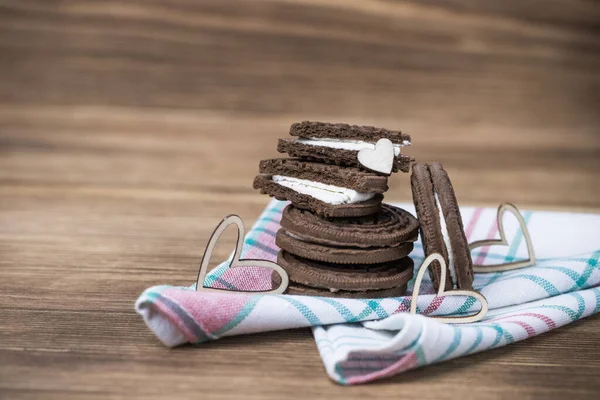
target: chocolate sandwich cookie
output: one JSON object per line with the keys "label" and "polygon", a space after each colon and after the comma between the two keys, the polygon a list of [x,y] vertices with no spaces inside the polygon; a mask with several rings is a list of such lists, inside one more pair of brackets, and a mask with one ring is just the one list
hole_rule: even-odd
{"label": "chocolate sandwich cookie", "polygon": [[337,123],[328,123],[304,121],[300,123],[293,123],[290,129],[290,135],[298,137],[297,139],[279,139],[277,151],[285,153],[293,157],[300,157],[345,166],[351,166],[364,169],[358,161],[358,152],[365,148],[373,149],[377,141],[382,138],[389,139],[394,146],[395,155],[392,167],[393,172],[403,171],[407,173],[414,158],[401,154],[401,147],[410,145],[410,136],[401,132],[368,126],[360,126]]}
{"label": "chocolate sandwich cookie", "polygon": [[[413,261],[407,257],[391,262],[367,265],[337,265],[308,260],[291,254],[283,250],[278,253],[278,263],[287,273],[296,290],[300,290],[304,287],[323,290],[324,294],[319,295],[339,296],[341,292],[358,292],[356,297],[364,297],[366,291],[374,291],[388,291],[380,294],[388,296],[392,292],[396,295],[401,295],[406,289],[407,284],[413,276]],[[294,288],[291,288],[288,293],[294,292]]]}
{"label": "chocolate sandwich cookie", "polygon": [[311,260],[336,264],[375,264],[387,262],[400,259],[409,255],[413,248],[413,242],[407,242],[393,246],[368,248],[340,247],[329,246],[305,241],[298,237],[285,231],[284,229],[280,229],[277,233],[276,238],[276,243],[278,247],[292,254]]}
{"label": "chocolate sandwich cookie", "polygon": [[325,184],[338,187],[345,189],[351,189],[360,193],[383,193],[388,190],[387,177],[364,171],[354,168],[344,168],[334,165],[329,165],[297,159],[289,158],[277,158],[259,161],[259,170],[260,174],[276,175]]}
{"label": "chocolate sandwich cookie", "polygon": [[[445,291],[455,288],[462,289],[472,289],[473,276],[472,261],[458,205],[453,188],[448,175],[439,162],[428,164],[414,163],[411,178],[413,198],[420,224],[421,237],[426,257],[433,253],[440,253],[446,262],[449,273],[446,274]],[[439,263],[435,262],[428,268],[436,291],[440,284],[441,271]]]}
{"label": "chocolate sandwich cookie", "polygon": [[320,218],[313,213],[290,205],[284,209],[280,223],[282,228],[289,234],[303,241],[321,244],[329,246],[367,248],[394,246],[404,242],[413,242],[417,240],[419,223],[415,217],[403,209],[386,204],[382,204],[380,211],[372,215],[353,218]]}
{"label": "chocolate sandwich cookie", "polygon": [[354,168],[345,168],[338,166],[293,159],[273,159],[260,161],[259,174],[254,181],[254,188],[278,199],[291,201],[296,207],[309,210],[326,217],[351,217],[369,215],[379,211],[383,197],[381,193],[388,189],[386,177]]}

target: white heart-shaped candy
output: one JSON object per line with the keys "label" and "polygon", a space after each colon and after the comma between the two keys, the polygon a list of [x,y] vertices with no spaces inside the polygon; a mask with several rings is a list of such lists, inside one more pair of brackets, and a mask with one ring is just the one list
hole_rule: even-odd
{"label": "white heart-shaped candy", "polygon": [[361,165],[370,170],[384,174],[389,175],[391,174],[395,155],[393,143],[388,139],[383,138],[377,141],[374,149],[365,148],[358,152],[358,160]]}

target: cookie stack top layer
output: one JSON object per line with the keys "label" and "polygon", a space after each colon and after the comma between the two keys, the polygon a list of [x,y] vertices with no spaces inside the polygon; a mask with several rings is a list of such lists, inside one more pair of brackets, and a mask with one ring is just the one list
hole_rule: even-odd
{"label": "cookie stack top layer", "polygon": [[410,145],[410,136],[400,132],[367,126],[362,126],[305,121],[291,125],[290,134],[296,139],[280,139],[277,150],[296,158],[263,160],[259,167],[260,174],[254,179],[254,188],[277,199],[291,201],[293,205],[301,209],[309,210],[323,217],[343,218],[364,216],[376,214],[381,208],[382,195],[388,188],[386,175],[369,171],[358,162],[358,152],[363,149],[374,149],[377,141],[382,138],[390,140],[394,148],[392,171],[408,171],[412,158],[401,154],[401,147]]}
{"label": "cookie stack top layer", "polygon": [[305,121],[300,123],[293,123],[290,129],[290,135],[298,138],[294,139],[280,139],[277,150],[282,153],[286,153],[293,157],[301,157],[338,165],[354,167],[362,169],[357,156],[358,151],[364,148],[373,148],[376,142],[381,138],[389,139],[394,146],[395,154],[392,171],[408,172],[414,158],[401,154],[401,148],[410,145],[411,139],[409,135],[400,132],[369,126],[361,126],[336,123],[328,123]]}

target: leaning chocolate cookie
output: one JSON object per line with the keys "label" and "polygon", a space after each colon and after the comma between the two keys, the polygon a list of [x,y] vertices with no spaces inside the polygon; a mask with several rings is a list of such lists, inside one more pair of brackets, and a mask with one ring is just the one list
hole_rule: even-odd
{"label": "leaning chocolate cookie", "polygon": [[386,177],[354,168],[345,168],[338,166],[293,159],[271,159],[261,161],[259,168],[260,175],[254,179],[254,188],[281,200],[288,200],[298,208],[310,210],[322,216],[331,217],[354,217],[375,214],[381,207],[382,193],[388,189]]}
{"label": "leaning chocolate cookie", "polygon": [[[448,175],[439,162],[428,164],[417,163],[413,165],[411,180],[413,199],[419,221],[422,241],[424,250],[426,256],[435,253],[440,253],[446,262],[448,271],[444,288],[448,290],[455,288],[464,289],[472,289],[473,277],[472,261],[458,205],[453,188]],[[440,281],[441,271],[439,263],[434,262],[429,269],[434,286],[437,290],[442,283]]]}
{"label": "leaning chocolate cookie", "polygon": [[394,149],[394,157],[392,167],[393,172],[402,171],[407,173],[414,158],[401,154],[401,148],[410,145],[410,136],[401,132],[368,126],[361,126],[338,123],[329,123],[305,121],[300,123],[293,123],[290,129],[290,135],[298,137],[294,139],[280,139],[277,150],[282,153],[286,153],[293,157],[299,157],[317,160],[328,163],[363,168],[358,160],[358,151],[367,148],[373,149],[378,139],[387,139],[392,142]]}

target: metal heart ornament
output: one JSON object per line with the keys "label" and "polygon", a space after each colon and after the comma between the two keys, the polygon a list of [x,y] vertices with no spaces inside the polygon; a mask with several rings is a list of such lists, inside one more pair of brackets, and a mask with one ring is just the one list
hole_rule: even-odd
{"label": "metal heart ornament", "polygon": [[[237,293],[281,294],[285,292],[289,283],[289,277],[285,270],[277,264],[273,262],[265,260],[248,259],[240,260],[241,252],[245,235],[245,229],[242,219],[236,215],[229,215],[222,220],[211,236],[202,259],[196,282],[196,291],[213,291]],[[263,267],[277,272],[281,278],[281,284],[276,288],[269,291],[236,291],[204,287],[204,283],[208,267],[213,250],[219,239],[228,226],[236,224],[238,231],[237,241],[232,260],[228,268],[249,267]]]}
{"label": "metal heart ornament", "polygon": [[493,239],[476,241],[468,245],[471,250],[479,247],[495,245],[508,245],[503,224],[504,213],[509,212],[515,216],[520,226],[528,251],[528,258],[521,261],[510,262],[501,264],[485,265],[473,264],[473,271],[477,273],[498,272],[506,271],[528,267],[536,264],[536,259],[532,242],[526,223],[516,206],[510,203],[504,203],[499,206],[497,214],[497,224],[500,235],[500,239]]}
{"label": "metal heart ornament", "polygon": [[[439,297],[460,296],[467,296],[475,298],[481,305],[481,310],[477,313],[473,315],[461,317],[451,317],[433,316],[431,317],[442,323],[455,324],[463,324],[477,322],[484,318],[488,310],[488,304],[486,298],[478,292],[467,290],[457,290],[445,291],[443,285],[441,285],[436,295]],[[438,253],[433,253],[426,258],[420,268],[417,274],[411,299],[410,314],[416,314],[417,301],[422,280],[425,273],[431,264],[435,261],[439,262],[441,269],[441,282],[445,282],[447,266],[443,257]]]}
{"label": "metal heart ornament", "polygon": [[388,139],[383,138],[377,141],[374,149],[367,148],[363,149],[358,152],[358,160],[361,165],[370,170],[384,174],[389,175],[391,174],[393,167],[393,163],[395,155],[393,143]]}

